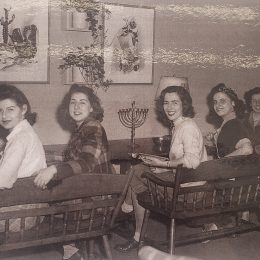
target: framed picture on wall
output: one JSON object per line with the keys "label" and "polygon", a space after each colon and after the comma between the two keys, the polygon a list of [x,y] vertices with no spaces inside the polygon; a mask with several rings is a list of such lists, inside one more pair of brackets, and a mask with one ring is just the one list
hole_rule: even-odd
{"label": "framed picture on wall", "polygon": [[104,41],[104,56],[106,77],[112,80],[113,83],[152,83],[153,69],[153,53],[154,31],[154,8],[139,7],[120,5],[112,5],[108,4],[104,6],[110,11],[110,15],[104,19],[104,32],[105,36]]}
{"label": "framed picture on wall", "polygon": [[26,1],[26,5],[24,0],[1,0],[0,3],[0,81],[10,82],[48,82],[48,0],[34,1]]}

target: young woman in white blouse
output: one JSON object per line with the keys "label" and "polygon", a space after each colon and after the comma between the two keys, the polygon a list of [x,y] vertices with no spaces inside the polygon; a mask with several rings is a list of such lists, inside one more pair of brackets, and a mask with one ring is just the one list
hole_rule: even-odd
{"label": "young woman in white blouse", "polygon": [[193,120],[194,114],[194,110],[192,104],[192,99],[189,93],[185,88],[178,86],[170,86],[163,90],[157,103],[158,118],[162,121],[166,121],[169,125],[173,125],[171,145],[169,155],[169,160],[162,160],[157,158],[146,156],[142,158],[143,163],[132,168],[133,176],[128,194],[124,204],[123,204],[126,209],[130,209],[132,204],[135,212],[136,228],[134,237],[124,244],[115,246],[118,251],[125,252],[137,248],[144,215],[144,210],[138,203],[136,199],[136,194],[146,190],[146,183],[141,177],[143,172],[151,171],[164,180],[173,180],[173,171],[169,169],[181,164],[188,168],[197,168],[201,162],[207,160],[207,154],[203,142],[203,137],[201,131]]}
{"label": "young woman in white blouse", "polygon": [[[31,108],[27,98],[21,90],[12,85],[2,84],[0,87],[0,125],[9,132],[5,140],[7,140],[0,163],[0,189],[12,188],[17,179],[31,176],[41,169],[46,167],[45,155],[42,144],[36,133],[34,131],[32,127],[36,120],[36,114],[31,112]],[[24,207],[39,207],[36,205],[20,205],[22,206],[0,208],[1,212],[13,210],[18,210]],[[10,231],[16,231],[20,229],[20,221],[16,220],[11,220],[10,225]],[[34,219],[30,218],[26,218],[26,228],[32,227],[34,223]],[[0,229],[4,227],[4,223],[0,222]]]}

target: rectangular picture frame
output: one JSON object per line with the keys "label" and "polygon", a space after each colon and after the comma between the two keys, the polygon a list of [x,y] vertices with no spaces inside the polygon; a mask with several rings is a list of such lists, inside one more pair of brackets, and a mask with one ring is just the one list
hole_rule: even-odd
{"label": "rectangular picture frame", "polygon": [[104,6],[111,14],[104,16],[104,57],[106,78],[111,79],[113,84],[129,83],[152,84],[153,80],[153,59],[154,37],[154,8],[123,5],[104,4]]}
{"label": "rectangular picture frame", "polygon": [[49,0],[43,0],[40,2],[34,1],[26,2],[26,6],[23,1],[11,0],[0,0],[0,18],[3,22],[0,26],[0,81],[7,82],[41,82],[43,83],[48,82],[49,72],[49,63],[48,53],[49,43],[48,38],[49,20],[48,18]]}

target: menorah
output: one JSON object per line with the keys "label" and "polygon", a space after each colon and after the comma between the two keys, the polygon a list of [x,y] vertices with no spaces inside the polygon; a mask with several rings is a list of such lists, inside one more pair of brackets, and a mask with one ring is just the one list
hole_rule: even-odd
{"label": "menorah", "polygon": [[140,109],[135,106],[135,101],[133,101],[132,104],[131,108],[125,109],[120,109],[118,112],[119,117],[120,121],[123,125],[124,126],[128,128],[131,128],[131,151],[134,152],[135,146],[136,148],[135,141],[135,129],[139,127],[144,124],[145,121],[148,113],[148,109]]}

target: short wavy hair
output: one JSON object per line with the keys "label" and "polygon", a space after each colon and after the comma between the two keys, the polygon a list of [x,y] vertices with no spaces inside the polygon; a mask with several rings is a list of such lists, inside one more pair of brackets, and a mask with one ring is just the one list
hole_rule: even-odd
{"label": "short wavy hair", "polygon": [[220,127],[221,123],[222,125],[223,119],[219,116],[218,116],[216,112],[215,112],[213,99],[215,94],[220,92],[226,94],[230,99],[230,100],[234,102],[234,110],[237,118],[243,118],[245,114],[245,105],[243,101],[239,99],[236,93],[233,89],[229,88],[223,83],[219,83],[219,84],[212,88],[210,92],[207,97],[207,103],[209,108],[209,112],[207,116],[207,122],[211,123],[212,124],[216,127]]}
{"label": "short wavy hair", "polygon": [[7,84],[0,84],[0,101],[7,99],[10,99],[14,101],[17,105],[19,107],[22,109],[23,105],[25,105],[27,106],[27,110],[24,116],[25,119],[32,125],[36,122],[37,114],[33,112],[31,112],[31,107],[29,102],[27,98],[23,92],[15,86]]}
{"label": "short wavy hair", "polygon": [[252,110],[251,101],[252,103],[252,96],[255,94],[260,94],[260,87],[255,87],[255,88],[248,90],[250,91],[245,92],[244,97],[248,113],[249,112],[253,111]]}
{"label": "short wavy hair", "polygon": [[58,121],[64,129],[69,130],[74,130],[75,126],[76,126],[75,122],[71,117],[69,113],[69,106],[71,98],[71,96],[75,93],[82,93],[86,95],[88,99],[93,110],[90,114],[89,117],[90,117],[101,122],[102,122],[104,115],[104,111],[101,105],[100,99],[98,97],[91,88],[84,86],[86,85],[73,84],[68,92],[64,97],[60,105],[57,110],[56,116],[57,116]]}
{"label": "short wavy hair", "polygon": [[182,103],[182,112],[184,117],[188,117],[193,118],[195,114],[194,109],[192,105],[192,99],[189,92],[183,87],[179,86],[169,86],[163,90],[162,91],[156,103],[156,109],[157,119],[165,125],[171,127],[172,123],[168,118],[165,112],[163,107],[165,95],[168,93],[177,93]]}

